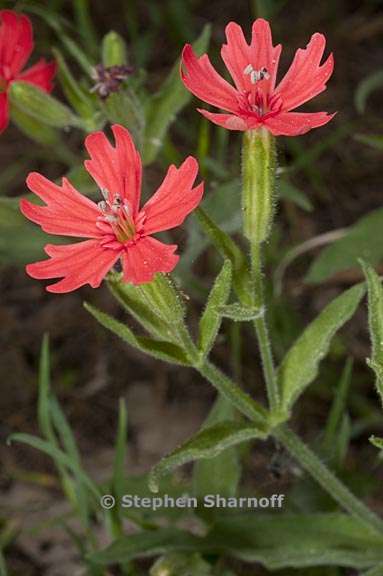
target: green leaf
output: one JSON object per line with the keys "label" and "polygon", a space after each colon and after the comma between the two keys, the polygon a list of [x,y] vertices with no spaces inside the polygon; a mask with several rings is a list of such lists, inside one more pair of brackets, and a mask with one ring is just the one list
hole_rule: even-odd
{"label": "green leaf", "polygon": [[377,436],[372,435],[369,439],[369,440],[374,446],[380,450],[383,450],[383,438],[375,437]]}
{"label": "green leaf", "polygon": [[[180,62],[178,59],[172,70],[162,86],[159,92],[153,95],[147,103],[145,141],[144,139],[143,160],[144,164],[149,164],[154,161],[162,145],[167,132],[171,124],[182,109],[191,100],[191,94],[184,86],[180,77]],[[206,51],[210,38],[210,25],[205,25],[204,29],[199,37],[193,45],[195,52],[199,55]]]}
{"label": "green leaf", "polygon": [[247,562],[259,562],[268,569],[273,570],[288,568],[304,568],[316,566],[342,566],[356,569],[369,568],[383,562],[382,537],[366,528],[365,524],[343,514],[281,514],[245,513],[241,512],[222,519],[203,538],[172,528],[164,528],[132,534],[120,538],[103,550],[94,554],[92,558],[95,562],[105,565],[128,561],[137,558],[145,558],[177,551],[211,554],[222,554]]}
{"label": "green leaf", "polygon": [[238,294],[241,296],[241,301],[251,304],[252,298],[252,286],[248,269],[248,265],[246,257],[231,237],[218,227],[215,223],[200,206],[195,212],[201,226],[221,255],[231,261],[233,269],[233,285]]}
{"label": "green leaf", "polygon": [[214,458],[226,449],[237,444],[251,439],[260,438],[266,438],[265,432],[254,426],[233,421],[225,421],[203,429],[188,441],[160,461],[151,471],[149,478],[149,487],[154,492],[158,492],[160,478],[185,463],[201,459]]}
{"label": "green leaf", "polygon": [[311,283],[319,283],[328,279],[337,273],[350,268],[359,266],[358,259],[362,258],[372,265],[378,264],[383,259],[383,244],[380,240],[381,231],[383,226],[383,207],[371,212],[362,218],[355,224],[349,228],[345,236],[323,249],[311,265],[304,281]]}
{"label": "green leaf", "polygon": [[8,444],[15,442],[20,442],[30,446],[50,456],[53,460],[58,462],[62,466],[67,468],[74,473],[74,475],[81,479],[82,482],[96,498],[98,501],[101,495],[98,488],[90,479],[79,466],[77,462],[71,458],[61,450],[55,447],[49,442],[28,434],[20,433],[16,433],[9,436],[7,440]]}
{"label": "green leaf", "polygon": [[109,31],[104,37],[102,41],[102,62],[105,67],[120,66],[127,64],[127,51],[125,42],[121,35],[114,31]]}
{"label": "green leaf", "polygon": [[219,307],[219,311],[222,316],[238,322],[251,321],[258,318],[264,314],[264,308],[249,307],[245,307],[238,303],[232,303],[234,304],[224,305]]}
{"label": "green leaf", "polygon": [[92,7],[91,6],[91,0],[73,0],[73,5],[76,29],[83,39],[83,42],[86,47],[88,52],[95,56],[97,56],[99,44],[96,31],[91,18]]}
{"label": "green leaf", "polygon": [[88,303],[84,303],[84,307],[93,315],[100,324],[118,336],[124,341],[135,348],[158,359],[176,364],[185,365],[191,365],[183,349],[171,342],[161,341],[135,335],[128,327],[113,318],[107,314],[100,311]]}
{"label": "green leaf", "polygon": [[97,563],[105,565],[119,563],[124,563],[136,558],[146,558],[160,555],[175,551],[191,551],[198,550],[201,545],[203,549],[203,539],[180,530],[176,528],[160,528],[156,530],[144,531],[119,538],[105,549],[95,553],[91,556],[91,560]]}
{"label": "green leaf", "polygon": [[208,356],[217,336],[221,323],[222,317],[218,309],[227,302],[231,290],[232,266],[229,260],[225,260],[222,268],[215,281],[210,293],[206,306],[199,323],[199,340],[198,347],[204,357]]}
{"label": "green leaf", "polygon": [[[48,5],[40,6],[31,2],[27,2],[23,8],[24,10],[29,11],[37,15],[45,21],[55,32],[60,40],[67,50],[83,70],[87,74],[92,78],[92,71],[93,67],[91,62],[85,53],[75,41],[65,33],[63,23],[65,23],[64,17],[59,16],[57,10],[51,9]],[[85,31],[83,27],[81,31]]]}
{"label": "green leaf", "polygon": [[348,393],[350,387],[353,364],[353,359],[348,358],[346,362],[338,385],[335,391],[335,395],[326,424],[323,442],[323,446],[327,453],[331,453],[333,450],[337,440],[339,428],[345,413]]}
{"label": "green leaf", "polygon": [[345,460],[347,456],[348,451],[351,439],[352,430],[351,419],[347,413],[343,415],[339,429],[338,435],[336,439],[334,447],[335,463],[338,469],[342,469]]}
{"label": "green leaf", "polygon": [[[81,468],[81,462],[80,457],[75,440],[69,425],[56,399],[50,389],[50,367],[49,340],[46,334],[43,339],[41,350],[39,368],[38,420],[40,431],[46,439],[55,449],[59,449],[59,442],[56,436],[56,430],[59,435],[61,441],[65,452],[70,459],[72,459],[76,466],[76,470]],[[82,478],[75,474],[75,483],[72,479],[65,466],[63,466],[60,460],[54,459],[54,462],[60,475],[63,489],[68,499],[78,511],[85,525],[88,526],[90,518],[88,498],[85,487],[82,483]]]}
{"label": "green leaf", "polygon": [[377,89],[383,87],[383,70],[380,70],[371,74],[362,80],[358,85],[355,94],[355,105],[359,113],[364,113],[366,105],[367,100],[371,93]]}
{"label": "green leaf", "polygon": [[369,327],[372,349],[371,357],[368,361],[368,365],[374,370],[376,377],[376,387],[383,405],[383,289],[381,280],[372,267],[361,261],[367,283],[368,295],[368,309]]}
{"label": "green leaf", "polygon": [[102,122],[96,121],[98,113],[91,96],[89,92],[87,93],[74,77],[69,69],[61,52],[55,47],[53,51],[58,67],[58,77],[64,93],[68,101],[83,119],[87,127],[87,131],[90,132],[99,128],[102,126]]}
{"label": "green leaf", "polygon": [[352,316],[365,292],[365,285],[356,285],[343,293],[327,305],[318,316],[304,331],[286,355],[278,372],[279,385],[281,391],[283,408],[288,411],[298,397],[304,390],[317,376],[320,361],[327,353],[333,336]]}
{"label": "green leaf", "polygon": [[365,524],[354,519],[347,515],[338,513],[312,514],[287,514],[280,511],[274,514],[264,514],[257,511],[232,515],[217,522],[213,529],[209,534],[209,539],[212,545],[221,543],[222,548],[226,547],[226,553],[247,562],[261,562],[268,570],[276,570],[284,568],[305,568],[317,566],[347,566],[355,568],[367,568],[383,560],[382,536],[369,529],[366,530]]}
{"label": "green leaf", "polygon": [[[200,497],[209,494],[218,494],[229,497],[236,495],[241,475],[241,465],[239,452],[235,446],[222,451],[217,457],[197,460],[194,465],[193,472],[193,492],[195,496]],[[232,406],[223,396],[219,395],[212,409],[203,425],[202,430],[221,422],[234,419],[235,412]]]}
{"label": "green leaf", "polygon": [[150,569],[149,576],[211,576],[211,565],[204,561],[200,555],[196,553],[172,553],[158,559]]}
{"label": "green leaf", "polygon": [[81,119],[74,115],[70,109],[52,96],[35,86],[27,82],[22,81],[12,82],[9,91],[11,102],[16,104],[21,110],[35,118],[40,122],[47,125],[59,128],[66,128],[72,126],[82,128],[82,123]]}

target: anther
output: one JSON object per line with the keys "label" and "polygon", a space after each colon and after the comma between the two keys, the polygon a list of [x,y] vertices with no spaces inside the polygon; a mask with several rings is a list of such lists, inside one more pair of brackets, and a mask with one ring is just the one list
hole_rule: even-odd
{"label": "anther", "polygon": [[267,70],[266,67],[263,67],[259,70],[255,70],[251,64],[248,64],[245,68],[243,72],[245,75],[249,75],[251,83],[254,84],[260,80],[266,79],[266,80],[270,78],[270,75]]}

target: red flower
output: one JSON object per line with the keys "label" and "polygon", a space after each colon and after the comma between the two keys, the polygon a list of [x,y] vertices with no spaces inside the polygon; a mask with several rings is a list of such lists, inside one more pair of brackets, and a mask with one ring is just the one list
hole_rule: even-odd
{"label": "red flower", "polygon": [[31,22],[27,16],[15,13],[11,10],[0,10],[0,133],[7,127],[9,119],[8,100],[7,92],[11,83],[16,80],[20,80],[28,82],[37,86],[43,90],[49,92],[52,90],[52,80],[56,70],[56,64],[53,62],[47,63],[44,59],[40,59],[36,64],[23,72],[22,71],[31,54],[33,47],[33,32]]}
{"label": "red flower", "polygon": [[140,210],[139,206],[141,193],[141,160],[128,131],[121,126],[115,124],[112,128],[116,146],[112,146],[103,132],[95,132],[86,138],[85,145],[91,159],[85,161],[85,167],[100,188],[104,199],[97,204],[81,194],[63,177],[61,188],[38,173],[30,173],[27,179],[27,186],[45,202],[46,206],[37,206],[24,199],[20,203],[21,212],[48,233],[88,238],[84,241],[67,245],[48,245],[44,248],[50,259],[28,265],[25,269],[32,278],[42,279],[64,277],[60,281],[47,287],[47,291],[60,293],[72,291],[88,283],[94,288],[98,287],[107,273],[120,257],[125,281],[136,284],[149,283],[157,272],[171,272],[180,258],[174,253],[178,245],[166,245],[154,238],[152,234],[179,226],[190,212],[200,203],[203,193],[203,182],[193,189],[198,170],[197,161],[190,155],[178,169],[172,165],[158,190]]}
{"label": "red flower", "polygon": [[275,87],[281,45],[273,47],[270,26],[264,19],[257,19],[252,26],[252,40],[250,46],[246,43],[241,26],[231,21],[226,28],[227,43],[222,46],[221,55],[235,83],[235,88],[218,74],[211,64],[208,55],[197,58],[190,45],[186,45],[183,50],[181,76],[186,87],[199,98],[212,105],[227,111],[229,114],[218,114],[199,109],[202,114],[216,124],[232,130],[246,130],[259,128],[263,126],[273,134],[293,136],[305,133],[311,129],[326,124],[334,116],[323,112],[312,113],[290,112],[326,89],[326,84],[333,71],[333,54],[320,66],[325,47],[325,37],[318,33],[314,34],[306,48],[297,50],[291,66],[282,80]]}

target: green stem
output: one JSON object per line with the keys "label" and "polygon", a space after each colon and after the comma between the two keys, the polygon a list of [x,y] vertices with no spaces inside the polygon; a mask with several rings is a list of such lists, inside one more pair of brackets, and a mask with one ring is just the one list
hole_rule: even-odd
{"label": "green stem", "polygon": [[[383,520],[376,515],[356,497],[352,493],[320,460],[312,450],[291,430],[284,425],[273,429],[271,433],[326,492],[328,492],[337,503],[354,518],[362,522],[368,527],[381,535],[383,534]],[[196,368],[210,383],[242,413],[266,431],[265,423],[267,416],[266,411],[246,394],[233,382],[211,363],[206,361],[203,365]]]}
{"label": "green stem", "polygon": [[254,303],[255,307],[264,309],[264,313],[254,320],[254,326],[256,331],[262,363],[266,386],[269,404],[271,412],[275,412],[278,408],[279,404],[279,392],[277,379],[275,370],[267,324],[266,319],[266,309],[264,295],[264,291],[262,271],[261,252],[261,244],[257,244],[253,243],[251,249],[251,272],[254,285]]}
{"label": "green stem", "polygon": [[195,367],[203,377],[204,377],[235,407],[243,414],[253,421],[257,426],[266,427],[267,417],[267,413],[265,409],[248,395],[229,378],[210,362],[206,360],[202,365]]}
{"label": "green stem", "polygon": [[347,511],[355,518],[359,520],[380,534],[383,534],[383,520],[376,515],[356,497],[350,491],[320,460],[302,440],[292,431],[286,426],[281,426],[272,432],[274,436],[312,477],[316,480],[321,487],[326,491]]}

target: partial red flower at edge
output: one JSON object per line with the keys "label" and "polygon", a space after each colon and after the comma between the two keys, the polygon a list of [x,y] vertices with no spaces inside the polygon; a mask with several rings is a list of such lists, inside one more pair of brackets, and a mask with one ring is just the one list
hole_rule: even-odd
{"label": "partial red flower at edge", "polygon": [[22,71],[30,56],[34,48],[32,26],[28,17],[10,10],[0,10],[0,133],[4,131],[8,124],[9,120],[8,97],[7,92],[10,85],[13,81],[21,80],[35,85],[47,92],[51,91],[53,86],[52,81],[56,71],[56,66],[55,62],[51,62],[47,63],[44,59],[40,59],[35,65],[24,71]]}
{"label": "partial red flower at edge", "polygon": [[72,291],[88,283],[94,288],[98,287],[107,273],[120,258],[122,265],[124,281],[139,284],[150,282],[157,272],[169,273],[173,270],[180,257],[174,254],[177,244],[167,245],[154,238],[152,234],[179,226],[190,212],[200,203],[203,193],[203,183],[193,188],[199,166],[195,158],[189,156],[179,168],[171,165],[160,187],[140,210],[142,165],[140,157],[127,129],[115,124],[112,128],[116,147],[112,146],[103,132],[96,132],[86,137],[85,145],[91,159],[85,161],[85,167],[100,188],[104,199],[97,204],[77,191],[66,178],[62,178],[62,185],[58,186],[36,172],[30,173],[27,179],[27,186],[45,202],[47,206],[38,206],[24,199],[20,203],[21,212],[48,233],[89,239],[68,245],[46,245],[45,250],[50,259],[27,265],[26,272],[35,279],[64,278],[46,288],[51,292],[62,293]]}
{"label": "partial red flower at edge", "polygon": [[321,66],[320,64],[326,44],[325,36],[316,32],[305,49],[298,49],[291,65],[283,79],[276,86],[276,78],[282,45],[273,46],[270,26],[266,20],[260,18],[253,23],[251,45],[247,43],[242,30],[238,24],[231,22],[226,27],[227,43],[222,46],[221,56],[234,81],[235,87],[228,82],[217,73],[206,54],[198,58],[189,44],[185,46],[182,54],[181,77],[186,87],[196,96],[207,103],[229,112],[227,114],[214,113],[201,109],[197,110],[214,123],[227,129],[244,131],[264,127],[275,135],[293,136],[303,134],[330,121],[334,115],[325,112],[305,113],[292,111],[326,89],[326,83],[332,74],[334,63],[332,53]]}

